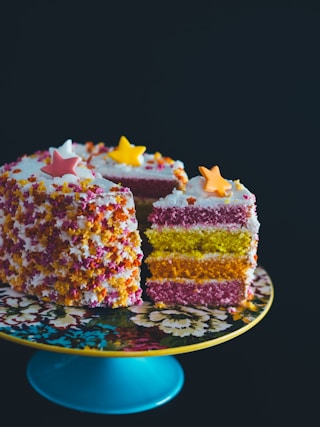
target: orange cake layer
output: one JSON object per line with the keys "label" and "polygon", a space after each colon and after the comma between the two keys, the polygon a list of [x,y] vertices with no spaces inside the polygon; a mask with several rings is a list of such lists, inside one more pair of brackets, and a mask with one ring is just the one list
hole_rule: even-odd
{"label": "orange cake layer", "polygon": [[183,277],[187,279],[202,280],[214,278],[219,280],[222,279],[232,279],[236,276],[241,280],[245,281],[247,276],[248,270],[253,267],[248,261],[246,257],[233,257],[227,256],[223,257],[219,257],[212,255],[206,255],[201,258],[195,258],[191,256],[175,254],[174,253],[169,256],[161,256],[153,255],[149,256],[147,261],[148,267],[152,275],[153,279],[160,279],[164,277],[171,279],[178,277]]}

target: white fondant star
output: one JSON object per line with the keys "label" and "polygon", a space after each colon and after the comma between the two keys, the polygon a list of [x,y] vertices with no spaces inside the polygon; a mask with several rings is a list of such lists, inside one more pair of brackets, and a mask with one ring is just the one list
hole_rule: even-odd
{"label": "white fondant star", "polygon": [[76,155],[72,150],[72,139],[67,139],[64,143],[63,145],[58,148],[54,148],[50,147],[49,150],[50,153],[53,159],[53,152],[57,150],[62,157],[65,158],[76,157]]}

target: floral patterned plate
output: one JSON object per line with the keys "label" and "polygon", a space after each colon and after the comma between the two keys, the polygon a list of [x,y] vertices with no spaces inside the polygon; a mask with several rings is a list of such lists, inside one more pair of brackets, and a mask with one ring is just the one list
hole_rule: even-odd
{"label": "floral patterned plate", "polygon": [[202,306],[176,306],[172,308],[158,308],[149,302],[127,308],[107,309],[93,309],[64,307],[49,303],[40,302],[34,298],[14,291],[7,285],[0,284],[0,337],[14,342],[44,350],[90,356],[119,357],[178,354],[209,347],[231,339],[245,332],[259,322],[270,309],[273,299],[273,285],[267,272],[260,265],[255,271],[253,300],[242,306],[229,308],[213,308]]}

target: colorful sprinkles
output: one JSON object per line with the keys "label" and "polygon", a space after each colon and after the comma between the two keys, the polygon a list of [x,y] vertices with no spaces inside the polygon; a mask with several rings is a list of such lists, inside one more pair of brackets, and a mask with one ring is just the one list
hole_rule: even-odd
{"label": "colorful sprinkles", "polygon": [[[40,152],[0,168],[0,280],[11,285],[15,290],[36,296],[41,300],[68,306],[109,307],[124,307],[142,303],[140,281],[140,268],[142,260],[141,239],[138,231],[132,192],[128,188],[119,186],[99,177],[76,157],[61,160],[61,155],[57,149],[53,154],[53,165],[50,161],[50,152]],[[65,173],[52,171],[48,174],[48,165],[55,167],[56,161],[64,163]],[[69,166],[73,169],[76,174],[70,174]],[[65,160],[70,160],[67,167]]]}

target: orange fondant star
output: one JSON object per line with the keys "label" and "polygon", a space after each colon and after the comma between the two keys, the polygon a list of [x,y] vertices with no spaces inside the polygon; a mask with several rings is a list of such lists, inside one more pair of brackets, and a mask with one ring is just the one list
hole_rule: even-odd
{"label": "orange fondant star", "polygon": [[135,166],[140,166],[142,163],[141,159],[141,155],[145,152],[146,148],[145,146],[135,146],[131,144],[125,136],[121,136],[118,146],[114,150],[109,152],[108,156],[114,160],[119,163],[124,163],[128,165]]}
{"label": "orange fondant star", "polygon": [[53,177],[61,177],[66,174],[71,174],[76,175],[75,168],[81,159],[77,156],[78,157],[63,158],[60,154],[58,150],[54,150],[52,159],[52,163],[45,166],[40,169]]}
{"label": "orange fondant star", "polygon": [[229,196],[232,186],[228,181],[221,176],[219,166],[213,166],[210,170],[203,166],[200,166],[199,169],[200,172],[205,179],[204,190],[206,191],[215,193],[219,197],[224,197]]}

